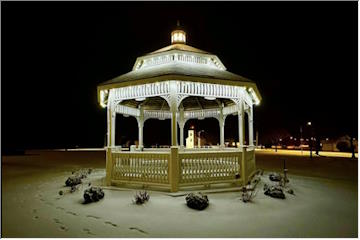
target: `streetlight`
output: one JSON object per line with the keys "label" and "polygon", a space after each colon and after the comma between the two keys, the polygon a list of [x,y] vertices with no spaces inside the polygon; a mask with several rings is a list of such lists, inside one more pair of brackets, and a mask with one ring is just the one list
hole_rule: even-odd
{"label": "streetlight", "polygon": [[303,155],[302,140],[303,142],[302,133],[302,126],[300,126],[300,141],[301,155]]}
{"label": "streetlight", "polygon": [[[303,132],[302,125],[300,125],[300,142],[301,154],[303,154],[303,150],[302,143],[303,139],[302,134]],[[306,126],[311,126],[312,124],[311,120],[310,122],[309,120],[306,124]],[[310,145],[310,158],[312,158],[312,153],[311,142]],[[305,140],[308,141],[308,139]]]}
{"label": "streetlight", "polygon": [[204,130],[200,130],[198,133],[198,148],[201,148],[200,143],[200,136],[201,132],[206,132]]}
{"label": "streetlight", "polygon": [[[311,127],[310,128],[310,140],[309,144],[310,148],[310,159],[312,159],[312,151],[313,143],[316,139],[317,138],[313,137],[313,130],[312,123],[310,120],[308,123],[307,121],[307,126]],[[318,156],[318,148],[316,145],[316,153]]]}

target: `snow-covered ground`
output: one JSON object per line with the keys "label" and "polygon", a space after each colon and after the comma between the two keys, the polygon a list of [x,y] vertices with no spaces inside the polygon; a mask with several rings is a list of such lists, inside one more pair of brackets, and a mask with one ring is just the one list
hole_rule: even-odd
{"label": "snow-covered ground", "polygon": [[[295,195],[286,194],[285,200],[271,198],[263,194],[262,186],[268,179],[269,170],[281,169],[283,156],[257,154],[257,167],[265,169],[262,181],[258,184],[256,197],[252,203],[243,203],[240,199],[240,192],[230,192],[208,193],[210,204],[205,211],[190,210],[186,205],[184,196],[172,196],[164,192],[150,191],[150,201],[142,205],[134,205],[132,201],[135,190],[123,189],[113,190],[105,189],[105,198],[96,203],[83,204],[82,194],[89,181],[94,185],[101,185],[104,177],[105,156],[104,152],[53,152],[49,151],[33,155],[17,156],[2,156],[2,237],[9,237],[357,237],[358,216],[357,183],[357,162],[342,158],[318,158],[312,161],[298,157],[288,158],[287,163],[290,181],[289,186],[294,190]],[[66,178],[71,175],[71,170],[90,167],[94,169],[80,189],[74,193],[66,193],[61,196],[57,192],[68,189],[64,186]]]}

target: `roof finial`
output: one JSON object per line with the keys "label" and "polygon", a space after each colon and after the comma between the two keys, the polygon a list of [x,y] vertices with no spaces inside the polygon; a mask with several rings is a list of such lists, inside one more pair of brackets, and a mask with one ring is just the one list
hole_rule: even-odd
{"label": "roof finial", "polygon": [[171,32],[171,43],[174,44],[178,43],[182,44],[186,44],[186,34],[184,30],[180,27],[180,22],[181,21],[177,20],[177,26],[175,30]]}

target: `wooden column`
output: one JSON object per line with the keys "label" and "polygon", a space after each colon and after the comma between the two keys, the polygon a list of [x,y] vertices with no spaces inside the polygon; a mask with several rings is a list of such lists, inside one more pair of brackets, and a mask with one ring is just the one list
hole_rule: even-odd
{"label": "wooden column", "polygon": [[109,146],[106,150],[106,185],[109,186],[111,185],[112,171],[112,160],[111,149]]}
{"label": "wooden column", "polygon": [[253,122],[253,108],[251,105],[248,112],[248,121],[249,137],[249,146],[254,146],[254,139]]}
{"label": "wooden column", "polygon": [[140,115],[141,116],[137,117],[138,125],[138,139],[139,143],[138,147],[139,149],[143,149],[143,135],[144,119],[144,112],[143,107],[140,106],[139,108],[140,110]]}
{"label": "wooden column", "polygon": [[239,139],[239,148],[242,148],[244,145],[244,131],[245,133],[244,124],[244,104],[242,100],[238,103],[238,121]]}
{"label": "wooden column", "polygon": [[180,108],[179,117],[179,121],[180,137],[180,147],[183,148],[184,146],[184,127],[185,123],[184,116],[184,109],[182,108]]}
{"label": "wooden column", "polygon": [[170,81],[170,87],[169,85],[170,90],[170,94],[168,103],[169,103],[171,114],[171,145],[173,146],[177,146],[177,115],[176,117],[177,109],[177,86],[175,81]]}
{"label": "wooden column", "polygon": [[224,108],[223,103],[220,109],[220,115],[218,120],[219,120],[220,137],[220,147],[223,148],[225,147],[224,140],[224,133],[225,119],[223,113],[223,106]]}
{"label": "wooden column", "polygon": [[114,105],[109,98],[109,102],[107,108],[107,145],[108,147],[112,147],[115,146],[115,128],[116,114]]}

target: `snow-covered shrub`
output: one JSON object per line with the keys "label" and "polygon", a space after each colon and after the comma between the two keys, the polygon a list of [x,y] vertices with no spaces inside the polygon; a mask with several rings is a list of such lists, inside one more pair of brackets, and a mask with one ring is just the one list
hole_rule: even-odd
{"label": "snow-covered shrub", "polygon": [[247,187],[244,186],[242,189],[242,192],[241,199],[244,203],[249,202],[251,202],[255,196],[256,194],[255,189],[250,190],[248,191]]}
{"label": "snow-covered shrub", "polygon": [[269,179],[272,181],[281,181],[281,177],[282,178],[280,174],[278,173],[270,173],[269,175]]}
{"label": "snow-covered shrub", "polygon": [[141,192],[141,190],[138,194],[137,192],[136,195],[134,197],[133,203],[137,204],[139,205],[144,203],[150,199],[150,195],[146,192],[148,191]]}
{"label": "snow-covered shrub", "polygon": [[187,206],[194,209],[201,210],[205,209],[209,204],[209,201],[207,195],[203,195],[202,193],[194,194],[195,193],[191,193],[186,196],[186,200]]}
{"label": "snow-covered shrub", "polygon": [[104,197],[104,193],[102,189],[99,187],[92,187],[90,188],[85,190],[83,196],[86,203],[99,201],[101,199]]}
{"label": "snow-covered shrub", "polygon": [[285,194],[283,192],[282,188],[279,186],[268,186],[266,183],[264,186],[264,194],[269,196],[275,198],[285,199]]}
{"label": "snow-covered shrub", "polygon": [[66,186],[74,186],[82,183],[81,178],[77,176],[70,176],[66,181],[66,183],[65,181]]}

